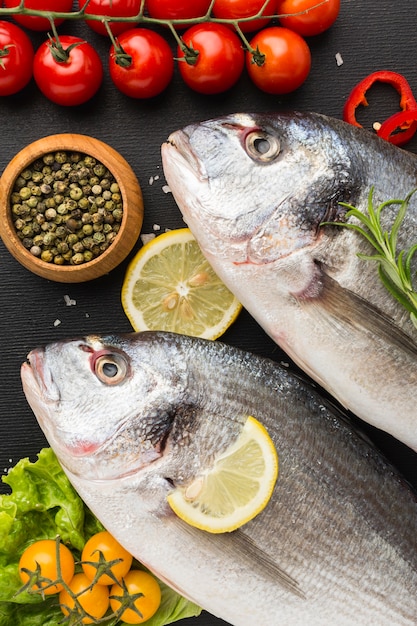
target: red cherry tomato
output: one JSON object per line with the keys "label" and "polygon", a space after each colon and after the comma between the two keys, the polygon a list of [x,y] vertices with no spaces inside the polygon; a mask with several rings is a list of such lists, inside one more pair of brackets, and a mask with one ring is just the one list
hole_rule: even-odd
{"label": "red cherry tomato", "polygon": [[109,72],[114,83],[121,92],[128,96],[135,98],[151,98],[161,93],[168,85],[172,78],[174,70],[173,54],[170,47],[164,38],[153,30],[142,28],[135,28],[121,34],[117,40],[117,49],[113,44],[110,50],[109,63]]}
{"label": "red cherry tomato", "polygon": [[281,25],[294,31],[303,36],[312,36],[317,35],[325,31],[335,22],[340,10],[340,0],[327,0],[321,4],[314,0],[278,0],[278,4],[277,11],[278,15],[287,15],[289,16],[280,18]]}
{"label": "red cherry tomato", "polygon": [[288,29],[276,25],[265,29],[256,34],[250,42],[250,46],[264,55],[264,62],[261,66],[254,62],[254,57],[250,52],[246,52],[246,67],[252,81],[263,91],[273,94],[287,94],[301,86],[308,76],[311,66],[311,55],[308,45],[300,35]]}
{"label": "red cherry tomato", "polygon": [[[195,91],[205,94],[215,94],[223,92],[232,87],[240,77],[244,67],[244,54],[240,39],[231,29],[221,24],[209,22],[195,25],[186,31],[182,38],[187,47],[198,52],[194,65],[185,61],[179,61],[179,69],[184,82]],[[186,54],[179,46],[177,54],[179,59],[185,58]]]}
{"label": "red cherry tomato", "polygon": [[[247,18],[258,15],[265,3],[265,0],[216,0],[213,7],[213,15],[217,18],[238,20],[241,18]],[[239,26],[242,32],[252,32],[260,29],[266,26],[271,21],[268,19],[258,19],[247,21],[239,21]],[[274,15],[275,11],[275,0],[270,0],[262,14],[268,16]]]}
{"label": "red cherry tomato", "polygon": [[[207,12],[210,6],[210,0],[146,0],[146,5],[149,15],[154,18],[159,19],[177,20],[203,17]],[[175,26],[178,27],[185,26],[180,24]]]}
{"label": "red cherry tomato", "polygon": [[0,96],[8,96],[16,93],[25,87],[31,79],[34,54],[34,50],[31,41],[24,31],[17,26],[9,22],[4,21],[0,21]]}
{"label": "red cherry tomato", "polygon": [[[98,54],[90,44],[77,37],[62,34],[60,38],[60,44],[67,59],[60,61],[55,60],[54,55],[55,53],[50,41],[45,41],[37,50],[34,60],[34,78],[39,88],[47,98],[56,103],[65,106],[72,106],[82,104],[91,98],[97,91],[102,81],[103,73],[102,63]],[[55,39],[51,40],[56,44]]]}
{"label": "red cherry tomato", "polygon": [[[111,17],[133,17],[139,14],[141,4],[141,0],[90,0],[86,9],[87,14],[101,15]],[[110,29],[114,35],[118,35],[124,31],[132,29],[136,24],[132,22],[109,22]],[[107,35],[108,33],[104,23],[98,20],[86,20],[86,22],[92,30],[102,35]],[[81,10],[88,0],[79,0],[79,6]]]}
{"label": "red cherry tomato", "polygon": [[[59,12],[71,12],[73,3],[73,0],[25,0],[24,6],[28,9]],[[14,14],[13,17],[17,23],[26,28],[37,31],[45,31],[50,29],[50,23],[49,19],[43,17],[24,15],[20,15]],[[12,8],[20,6],[22,0],[4,0],[4,6],[7,8]],[[63,23],[64,19],[55,19],[54,22],[57,26]]]}

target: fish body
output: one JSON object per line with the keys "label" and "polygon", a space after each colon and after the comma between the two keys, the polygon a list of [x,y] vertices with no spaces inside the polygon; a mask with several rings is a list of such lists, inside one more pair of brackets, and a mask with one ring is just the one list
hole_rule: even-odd
{"label": "fish body", "polygon": [[[37,419],[69,478],[87,505],[124,547],[172,587],[213,614],[237,626],[258,624],[368,626],[411,626],[417,622],[417,505],[415,494],[378,452],[331,405],[326,405],[315,389],[280,365],[223,344],[173,334],[149,332],[122,336],[90,337],[47,346],[31,352],[21,370],[24,391]],[[254,416],[267,428],[279,456],[279,474],[271,500],[260,514],[233,533],[213,534],[191,527],[174,515],[165,497],[176,486],[189,484],[237,439],[249,414]]]}
{"label": "fish body", "polygon": [[[274,115],[258,114],[237,114],[192,125],[173,133],[161,148],[166,179],[185,220],[217,274],[276,343],[311,377],[360,418],[392,435],[417,451],[417,421],[416,398],[417,374],[417,332],[406,310],[386,291],[379,278],[376,264],[359,258],[358,253],[371,254],[375,252],[365,238],[352,230],[322,223],[344,221],[346,209],[339,203],[349,203],[366,213],[370,189],[374,188],[374,205],[396,198],[403,199],[417,186],[417,157],[386,142],[366,131],[322,115],[310,113],[283,113]],[[398,249],[408,248],[417,242],[417,197],[412,198],[399,234]],[[385,208],[382,215],[385,226],[389,231],[399,206]]]}

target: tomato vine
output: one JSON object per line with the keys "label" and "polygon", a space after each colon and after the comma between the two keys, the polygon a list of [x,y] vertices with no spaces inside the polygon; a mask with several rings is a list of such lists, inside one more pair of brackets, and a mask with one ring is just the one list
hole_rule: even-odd
{"label": "tomato vine", "polygon": [[[244,52],[250,78],[261,89],[271,92],[265,85],[273,80],[274,68],[289,65],[304,79],[296,83],[290,82],[276,93],[287,93],[294,90],[306,79],[310,69],[309,52],[301,57],[295,44],[282,55],[282,39],[288,29],[282,27],[273,31],[273,45],[269,45],[267,55],[260,45],[252,46],[253,39],[246,33],[261,32],[265,24],[277,23],[289,14],[278,14],[279,5],[270,0],[253,0],[237,3],[233,0],[192,0],[180,10],[174,0],[162,0],[153,6],[153,0],[130,0],[124,4],[117,0],[107,5],[94,0],[78,0],[78,10],[45,10],[66,7],[65,0],[55,4],[49,0],[5,0],[5,7],[0,8],[0,17],[12,18],[19,23],[25,18],[26,29],[41,30],[41,24],[48,23],[54,39],[49,35],[49,48],[55,65],[48,59],[48,76],[58,80],[60,92],[62,85],[70,91],[68,99],[65,94],[51,97],[39,86],[39,77],[43,77],[43,71],[36,71],[40,54],[35,55],[34,75],[39,87],[51,100],[64,105],[78,104],[92,97],[99,87],[87,91],[73,100],[73,74],[76,73],[78,51],[72,46],[65,50],[65,60],[57,57],[62,48],[60,41],[66,35],[58,36],[55,26],[69,20],[81,20],[98,33],[109,36],[111,46],[110,57],[111,76],[118,89],[130,97],[147,98],[157,95],[166,88],[174,73],[173,59],[168,59],[170,48],[156,32],[156,27],[164,27],[173,37],[177,46],[177,56],[181,77],[191,89],[207,94],[224,92],[236,83],[244,69]],[[314,19],[318,21],[323,10],[335,5],[334,20],[338,12],[339,0],[304,0],[303,9],[290,14],[311,19],[311,13],[319,12]],[[253,79],[257,67],[262,69],[262,82]],[[161,80],[155,80],[162,66],[167,68]],[[235,69],[232,80],[227,74],[232,61]],[[95,60],[98,77],[102,72]],[[149,82],[153,83],[150,89],[145,88]],[[284,74],[280,82],[287,81]],[[137,26],[141,27],[139,36]]]}

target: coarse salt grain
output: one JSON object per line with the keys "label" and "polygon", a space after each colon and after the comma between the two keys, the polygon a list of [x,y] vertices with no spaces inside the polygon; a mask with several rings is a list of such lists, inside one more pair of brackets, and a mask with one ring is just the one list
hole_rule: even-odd
{"label": "coarse salt grain", "polygon": [[55,328],[56,327],[59,326],[61,324],[61,320],[57,319],[56,319],[53,324]]}
{"label": "coarse salt grain", "polygon": [[69,295],[64,295],[64,299],[66,306],[75,306],[76,304],[76,300],[72,299],[71,299]]}
{"label": "coarse salt grain", "polygon": [[171,190],[169,186],[168,185],[164,185],[162,188],[162,191],[165,193],[171,193]]}
{"label": "coarse salt grain", "polygon": [[339,67],[340,66],[343,64],[343,59],[341,54],[339,53],[341,52],[337,52],[335,56],[337,66]]}
{"label": "coarse salt grain", "polygon": [[143,245],[144,245],[156,237],[154,233],[150,233],[148,234],[142,234],[140,237]]}
{"label": "coarse salt grain", "polygon": [[161,226],[158,224],[154,224],[153,226],[153,230],[156,231],[157,231],[161,230]]}

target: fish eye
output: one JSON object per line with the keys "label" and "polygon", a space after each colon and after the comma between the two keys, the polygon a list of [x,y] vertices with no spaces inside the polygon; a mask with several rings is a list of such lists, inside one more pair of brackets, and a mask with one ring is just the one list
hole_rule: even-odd
{"label": "fish eye", "polygon": [[108,385],[117,385],[124,381],[128,373],[128,364],[126,360],[122,355],[116,354],[110,354],[106,353],[98,356],[94,361],[94,372],[100,381]]}
{"label": "fish eye", "polygon": [[280,141],[274,136],[262,131],[255,131],[247,135],[246,140],[246,149],[250,157],[256,160],[266,163],[275,159],[280,154]]}

